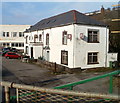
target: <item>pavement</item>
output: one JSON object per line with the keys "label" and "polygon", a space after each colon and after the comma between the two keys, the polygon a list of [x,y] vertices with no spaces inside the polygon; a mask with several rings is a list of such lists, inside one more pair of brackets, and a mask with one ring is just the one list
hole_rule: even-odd
{"label": "pavement", "polygon": [[[56,86],[57,86],[69,83],[75,82],[92,77],[104,74],[107,72],[94,72],[96,73],[90,72],[77,72],[72,74],[68,74],[70,73],[56,75],[52,73],[53,72],[45,68],[41,68],[40,66],[33,64],[28,63],[24,63],[19,60],[15,59],[7,59],[3,57],[2,58],[2,79],[3,81],[7,81],[17,83],[31,85],[43,87],[52,88]],[[103,79],[92,81],[94,82],[91,82],[79,85],[74,87],[74,91],[86,92],[99,93],[103,93],[108,94],[109,84],[108,80],[110,79],[108,78],[103,78]],[[118,94],[118,89],[116,86],[113,91],[113,94]]]}

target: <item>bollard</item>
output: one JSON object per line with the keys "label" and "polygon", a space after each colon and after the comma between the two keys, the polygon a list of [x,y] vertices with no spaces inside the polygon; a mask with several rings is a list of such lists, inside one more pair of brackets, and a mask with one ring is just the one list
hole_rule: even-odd
{"label": "bollard", "polygon": [[56,61],[55,64],[55,72],[57,72],[56,69]]}

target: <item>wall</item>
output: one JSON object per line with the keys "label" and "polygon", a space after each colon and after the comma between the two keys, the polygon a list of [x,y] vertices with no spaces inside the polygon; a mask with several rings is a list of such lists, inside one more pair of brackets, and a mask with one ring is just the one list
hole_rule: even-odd
{"label": "wall", "polygon": [[50,62],[56,62],[57,64],[61,64],[61,50],[69,51],[68,52],[68,65],[71,69],[73,66],[73,38],[72,40],[68,39],[67,41],[67,45],[63,45],[62,42],[62,35],[63,31],[67,31],[68,34],[72,34],[72,39],[73,37],[73,25],[67,25],[69,26],[64,26],[48,29],[44,30],[44,47],[46,43],[46,35],[48,32],[50,36],[48,37],[50,37],[49,40],[49,44],[50,50],[47,50],[50,52],[50,56],[49,58]]}
{"label": "wall", "polygon": [[[52,62],[56,62],[57,64],[61,64],[61,50],[65,50],[68,51],[68,66],[71,68],[73,68],[73,38],[72,40],[68,39],[67,44],[68,45],[62,45],[62,39],[63,31],[67,31],[68,34],[72,34],[72,39],[73,37],[73,25],[68,25],[66,26],[57,27],[53,28],[47,29],[42,30],[34,31],[30,33],[25,33],[25,38],[28,34],[28,44],[25,44],[25,46],[29,46],[29,51],[28,55],[30,55],[31,54],[30,49],[30,47],[34,47],[34,57],[37,58],[41,55],[39,51],[40,51],[40,47],[41,49],[44,48],[46,45],[46,35],[48,32],[49,36],[49,48],[51,49],[43,49],[42,53],[44,54],[42,54],[46,60],[47,56],[47,51],[49,51],[49,61]],[[41,33],[42,35],[42,40],[43,44],[41,47],[40,45],[35,47],[32,42],[34,42],[34,38],[33,40],[35,34],[39,36]],[[37,42],[40,43],[39,38],[36,40],[36,44]],[[38,50],[35,48],[39,48]],[[33,39],[30,39],[31,38]]]}
{"label": "wall", "polygon": [[[47,59],[47,51],[49,51],[49,61],[51,62],[55,62],[64,66],[66,66],[70,68],[79,68],[81,67],[82,69],[86,68],[103,67],[107,67],[107,62],[108,44],[108,36],[109,30],[104,27],[93,26],[81,25],[74,24],[72,25],[62,26],[58,27],[41,30],[36,31],[26,34],[27,35],[31,36],[29,37],[28,38],[28,44],[24,44],[27,46],[29,46],[29,53],[27,54],[31,55],[30,48],[31,47],[35,48],[34,49],[34,58],[36,59],[41,56],[40,55],[44,56],[44,59]],[[88,36],[88,29],[95,29],[99,30],[99,43],[89,43],[87,42]],[[96,64],[88,65],[87,62],[88,52],[98,52],[98,62],[100,63]],[[68,51],[68,65],[66,65],[61,64],[61,51],[62,50]],[[62,42],[62,35],[63,31],[67,31],[67,34],[72,34],[72,40],[68,39],[67,41],[67,45],[63,45]],[[35,34],[38,35],[38,39],[37,37],[36,42],[37,43],[43,42],[43,45],[35,46],[31,43],[34,42],[34,36]],[[47,32],[49,35],[49,49],[41,49],[44,48],[46,45],[46,36]],[[81,33],[85,34],[84,35],[84,39],[79,39],[79,36],[77,36]],[[42,35],[42,41],[39,41],[39,36],[41,33]]]}
{"label": "wall", "polygon": [[[107,58],[106,55],[108,51],[108,29],[107,29],[104,27],[91,26],[81,25],[75,25],[75,35],[76,33],[75,38],[74,48],[75,52],[74,50],[75,58],[75,62],[74,60],[75,64],[74,67],[88,68],[99,67],[104,67],[106,66],[106,62]],[[88,36],[88,29],[95,29],[99,30],[99,43],[89,43],[87,42]],[[91,64],[91,65],[89,64],[88,66],[87,61],[88,61],[87,56],[88,58],[88,52],[98,52],[98,60],[99,64]],[[78,35],[81,33],[83,33],[84,37],[84,39],[78,39]]]}

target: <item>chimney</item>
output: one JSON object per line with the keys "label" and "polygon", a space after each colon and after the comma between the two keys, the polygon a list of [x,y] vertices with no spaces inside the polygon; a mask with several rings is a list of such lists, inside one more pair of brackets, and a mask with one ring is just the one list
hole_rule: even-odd
{"label": "chimney", "polygon": [[105,10],[102,4],[101,10],[101,14],[105,15],[103,14],[105,14]]}

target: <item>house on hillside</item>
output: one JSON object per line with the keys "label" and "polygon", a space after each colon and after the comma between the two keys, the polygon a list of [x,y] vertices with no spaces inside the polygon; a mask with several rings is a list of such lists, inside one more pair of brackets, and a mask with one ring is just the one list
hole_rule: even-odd
{"label": "house on hillside", "polygon": [[[24,52],[30,56],[32,58],[33,56],[36,60],[39,57],[43,57],[46,61],[55,62],[58,64],[69,67],[70,68],[85,68],[102,67],[106,67],[109,65],[108,62],[108,48],[109,30],[107,26],[103,23],[95,20],[75,10],[73,10],[68,12],[51,17],[40,21],[33,26],[26,30],[24,34],[25,34],[25,41]],[[116,60],[117,55],[115,53],[114,56]]]}

